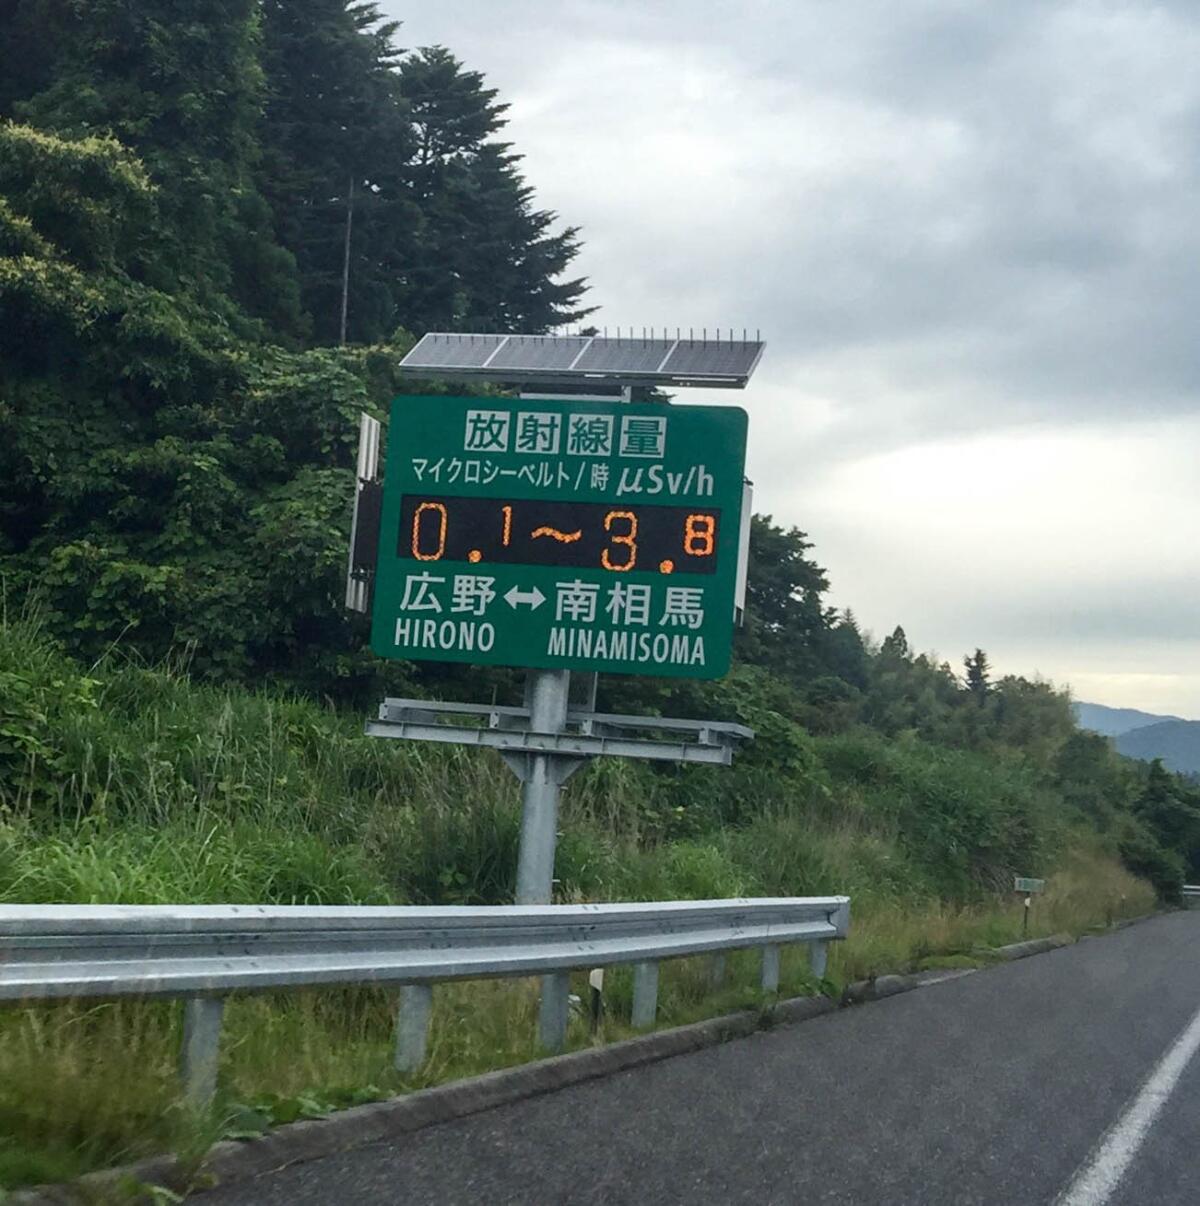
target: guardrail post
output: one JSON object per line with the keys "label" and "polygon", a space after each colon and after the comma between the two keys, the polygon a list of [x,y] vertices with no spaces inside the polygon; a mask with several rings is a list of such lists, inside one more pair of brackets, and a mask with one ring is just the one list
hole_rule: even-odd
{"label": "guardrail post", "polygon": [[657,962],[640,962],[634,965],[633,998],[631,1020],[633,1027],[640,1028],[652,1026],[656,1019],[659,968]]}
{"label": "guardrail post", "polygon": [[568,1020],[569,992],[569,974],[564,971],[549,974],[542,977],[542,986],[539,1019],[539,1042],[544,1049],[551,1052],[560,1051],[565,1046]]}
{"label": "guardrail post", "polygon": [[826,973],[828,950],[828,943],[823,940],[815,940],[810,943],[810,959],[812,974],[819,979],[823,979]]}
{"label": "guardrail post", "polygon": [[718,953],[710,956],[708,971],[708,981],[710,989],[716,990],[723,986],[726,974],[726,955]]}
{"label": "guardrail post", "polygon": [[414,1072],[425,1062],[432,1005],[433,988],[427,984],[402,985],[396,1028],[396,1042],[394,1065],[399,1072]]}
{"label": "guardrail post", "polygon": [[780,976],[780,945],[765,945],[762,950],[762,960],[761,987],[764,992],[771,993],[778,991]]}
{"label": "guardrail post", "polygon": [[220,1036],[225,1001],[220,997],[189,996],[184,999],[184,1017],[180,1064],[185,1100],[195,1110],[208,1110],[215,1093],[219,1061]]}

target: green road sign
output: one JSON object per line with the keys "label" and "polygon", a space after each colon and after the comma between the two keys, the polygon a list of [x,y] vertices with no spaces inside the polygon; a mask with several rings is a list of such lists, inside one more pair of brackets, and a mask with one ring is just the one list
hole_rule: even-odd
{"label": "green road sign", "polygon": [[403,397],[393,402],[373,603],[372,648],[383,657],[714,679],[726,673],[730,659],[742,508],[747,415],[735,407],[479,398]]}
{"label": "green road sign", "polygon": [[1043,891],[1045,886],[1045,880],[1037,878],[1015,877],[1015,884],[1014,891],[1026,893],[1039,893]]}

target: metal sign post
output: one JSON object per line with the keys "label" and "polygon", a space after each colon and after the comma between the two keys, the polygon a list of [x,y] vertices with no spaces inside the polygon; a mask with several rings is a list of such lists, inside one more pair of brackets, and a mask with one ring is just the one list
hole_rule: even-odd
{"label": "metal sign post", "polygon": [[[508,757],[509,764],[522,782],[522,814],[515,900],[516,904],[550,904],[552,897],[560,786],[581,763],[579,759],[555,753],[535,753]],[[533,670],[529,672],[526,688],[530,713],[530,730],[535,733],[560,734],[566,721],[570,675],[568,671]]]}

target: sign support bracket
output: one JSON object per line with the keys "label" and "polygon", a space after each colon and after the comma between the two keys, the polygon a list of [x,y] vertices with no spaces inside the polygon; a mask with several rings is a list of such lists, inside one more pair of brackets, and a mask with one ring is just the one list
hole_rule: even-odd
{"label": "sign support bracket", "polygon": [[527,671],[524,707],[391,698],[380,704],[379,718],[366,724],[368,736],[494,748],[522,784],[522,815],[516,898],[518,904],[551,903],[560,793],[564,783],[594,756],[614,756],[699,765],[728,765],[737,746],[754,738],[753,731],[737,723],[596,713],[593,675],[578,675],[586,687],[584,707],[570,705],[571,671],[534,669]]}

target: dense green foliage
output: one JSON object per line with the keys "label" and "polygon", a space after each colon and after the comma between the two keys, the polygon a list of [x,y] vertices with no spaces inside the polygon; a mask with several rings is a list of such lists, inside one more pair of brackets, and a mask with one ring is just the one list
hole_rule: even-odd
{"label": "dense green foliage", "polygon": [[[24,620],[0,630],[0,819],[0,900],[203,900],[500,902],[512,897],[518,822],[516,783],[478,752],[395,746],[362,738],[358,717],[294,698],[197,685],[175,670],[140,667],[116,652],[87,672]],[[858,724],[837,735],[813,737],[788,712],[796,697],[759,667],[742,666],[720,684],[707,704],[758,729],[758,739],[729,771],[600,762],[573,781],[558,868],[564,898],[852,891],[858,896],[967,903],[1008,885],[1012,873],[1033,873],[1054,866],[1072,829],[1096,834],[1169,897],[1177,894],[1185,861],[1200,852],[1200,811],[1185,785],[1155,765],[1145,772],[1117,757],[1101,737],[1075,732],[1044,762],[1017,747],[955,748],[908,730],[891,739]],[[961,710],[977,707],[964,689]]]}
{"label": "dense green foliage", "polygon": [[[495,138],[504,121],[493,91],[440,48],[402,57],[372,5],[320,0],[288,5],[239,0],[196,6],[158,0],[139,5],[18,0],[0,37],[0,364],[0,565],[10,592],[36,587],[44,597],[46,623],[86,657],[119,638],[151,659],[186,649],[197,672],[228,678],[274,677],[340,695],[363,695],[381,674],[358,654],[364,641],[338,608],[358,414],[381,405],[397,391],[389,369],[412,332],[436,326],[540,330],[578,314],[582,282],[558,280],[576,252],[575,232],[551,233],[554,215],[536,210],[512,152]],[[353,348],[302,347],[337,340],[346,224],[350,216],[348,317]]]}
{"label": "dense green foliage", "polygon": [[[136,665],[116,653],[87,669],[62,653],[30,622],[0,629],[0,899],[149,901],[163,898],[333,902],[364,900],[499,902],[512,896],[518,816],[516,787],[490,754],[373,741],[362,736],[359,718],[295,697],[196,684],[182,673]],[[845,891],[872,898],[969,902],[1006,883],[1011,872],[1053,866],[1071,827],[1088,828],[1087,818],[1061,804],[1054,772],[1027,762],[931,745],[913,734],[894,742],[866,729],[815,738],[774,706],[782,701],[766,673],[744,666],[722,684],[724,713],[755,725],[762,736],[732,768],[652,768],[640,763],[598,762],[571,782],[559,869],[563,897],[690,896]],[[1155,780],[1144,808],[1166,809],[1152,824],[1179,824],[1178,810],[1163,802]]]}

